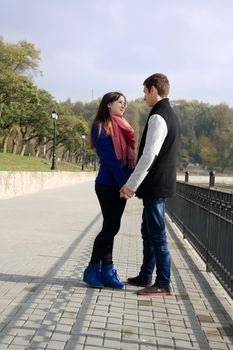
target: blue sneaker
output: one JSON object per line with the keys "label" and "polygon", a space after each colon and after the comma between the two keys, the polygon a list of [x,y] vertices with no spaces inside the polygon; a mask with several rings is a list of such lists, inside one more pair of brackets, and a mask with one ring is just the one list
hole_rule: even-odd
{"label": "blue sneaker", "polygon": [[121,289],[125,286],[124,285],[120,280],[118,275],[116,269],[114,269],[114,265],[112,264],[108,265],[102,265],[101,276],[101,281],[105,287],[117,288]]}
{"label": "blue sneaker", "polygon": [[100,281],[101,273],[101,265],[99,264],[93,264],[89,263],[89,264],[84,271],[83,277],[83,281],[92,287],[96,288],[100,288],[104,287],[103,283]]}

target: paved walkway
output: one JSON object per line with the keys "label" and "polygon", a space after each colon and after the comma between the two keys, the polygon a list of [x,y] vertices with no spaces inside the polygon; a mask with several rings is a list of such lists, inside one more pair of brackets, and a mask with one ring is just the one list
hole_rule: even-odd
{"label": "paved walkway", "polygon": [[[137,288],[128,285],[122,290],[88,288],[82,281],[82,272],[90,257],[93,240],[101,225],[101,218],[92,182],[0,201],[0,349],[96,350],[101,349],[107,350],[202,349],[233,349],[233,302],[211,274],[206,273],[204,264],[187,242],[183,240],[172,223],[168,221],[169,236],[172,259],[172,288],[175,295],[167,297],[140,297],[135,294]],[[141,202],[136,198],[128,202],[123,219],[121,230],[115,241],[115,263],[122,280],[137,273],[142,259],[140,231]]]}

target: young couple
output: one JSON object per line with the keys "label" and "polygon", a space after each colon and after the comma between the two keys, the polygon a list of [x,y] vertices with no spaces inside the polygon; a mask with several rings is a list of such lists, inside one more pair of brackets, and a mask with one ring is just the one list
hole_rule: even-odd
{"label": "young couple", "polygon": [[[180,131],[179,121],[171,106],[168,98],[169,90],[169,81],[165,75],[156,72],[144,81],[144,100],[151,109],[142,135],[136,164],[135,157],[135,137],[133,129],[123,116],[125,111],[126,99],[124,95],[118,92],[110,92],[104,95],[101,101],[91,129],[91,142],[97,153],[100,160],[100,165],[95,184],[95,188],[103,216],[103,227],[95,239],[90,262],[84,272],[83,279],[89,286],[99,288],[104,287],[123,288],[124,284],[120,280],[112,261],[112,257],[114,237],[119,230],[122,216],[127,200],[135,195],[143,201],[143,207],[141,231],[143,242],[143,262],[138,276],[129,278],[127,282],[132,285],[145,287],[136,294],[149,296],[158,295],[170,295],[170,258],[165,227],[165,198],[175,195],[176,177],[176,162]],[[152,274],[156,266],[156,279],[152,285]]]}

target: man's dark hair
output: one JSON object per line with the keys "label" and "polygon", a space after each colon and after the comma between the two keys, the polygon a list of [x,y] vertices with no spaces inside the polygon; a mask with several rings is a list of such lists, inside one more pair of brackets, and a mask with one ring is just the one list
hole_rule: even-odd
{"label": "man's dark hair", "polygon": [[163,74],[159,73],[155,73],[147,78],[144,82],[143,84],[148,90],[150,92],[152,86],[156,87],[157,90],[160,97],[161,96],[163,98],[167,97],[169,93],[169,87],[170,87],[168,78]]}

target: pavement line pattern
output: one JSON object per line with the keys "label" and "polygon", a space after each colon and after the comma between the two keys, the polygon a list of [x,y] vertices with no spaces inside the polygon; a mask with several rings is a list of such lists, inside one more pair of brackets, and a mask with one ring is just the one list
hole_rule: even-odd
{"label": "pavement line pattern", "polygon": [[[0,349],[39,349],[86,350],[103,349],[107,350],[196,349],[233,349],[233,302],[211,273],[207,273],[203,262],[187,241],[183,239],[175,225],[167,217],[167,227],[172,260],[172,288],[174,295],[167,297],[145,297],[136,295],[137,287],[126,285],[123,290],[114,290],[110,288],[96,289],[89,288],[82,281],[83,270],[89,260],[94,239],[102,224],[102,220],[92,183],[71,186],[7,200],[0,201],[1,242],[0,277]],[[127,277],[137,275],[142,259],[142,244],[140,234],[141,214],[142,210],[141,201],[136,198],[128,201],[122,221],[121,229],[115,240],[114,261],[122,280],[126,281]],[[17,225],[12,225],[12,219],[17,220]]]}

